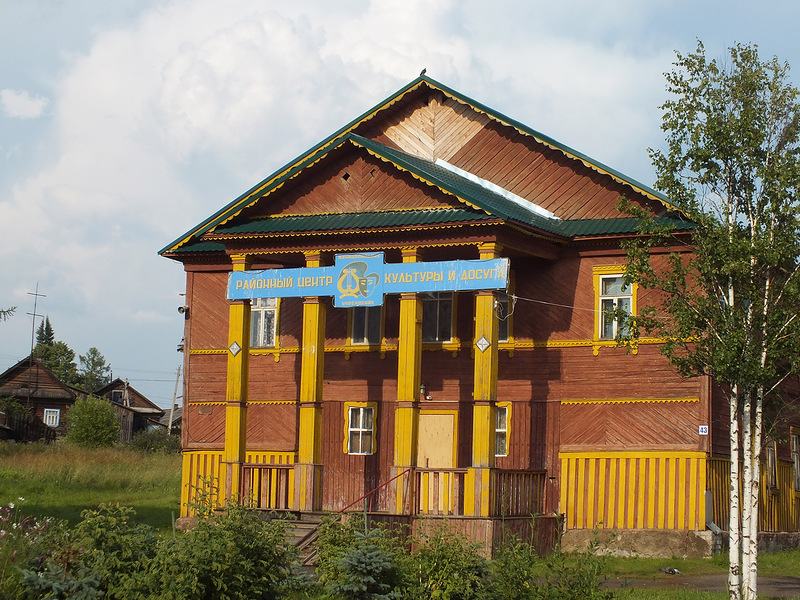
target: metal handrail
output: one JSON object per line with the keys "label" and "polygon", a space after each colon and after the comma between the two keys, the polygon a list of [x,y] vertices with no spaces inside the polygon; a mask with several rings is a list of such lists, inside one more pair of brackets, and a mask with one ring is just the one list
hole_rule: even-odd
{"label": "metal handrail", "polygon": [[363,495],[354,501],[337,512],[337,514],[341,514],[349,508],[370,496],[396,479],[412,471],[410,467],[405,470]]}

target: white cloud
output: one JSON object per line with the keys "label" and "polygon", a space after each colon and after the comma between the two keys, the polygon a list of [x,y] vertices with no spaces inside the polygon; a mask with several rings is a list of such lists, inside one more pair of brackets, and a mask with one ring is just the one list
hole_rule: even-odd
{"label": "white cloud", "polygon": [[34,96],[24,90],[4,89],[0,91],[0,105],[5,115],[12,118],[33,119],[41,117],[49,102],[48,99],[42,96]]}

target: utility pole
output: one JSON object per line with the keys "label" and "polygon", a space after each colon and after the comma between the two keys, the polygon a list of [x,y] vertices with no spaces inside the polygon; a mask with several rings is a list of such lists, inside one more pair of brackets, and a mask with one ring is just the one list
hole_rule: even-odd
{"label": "utility pole", "polygon": [[177,394],[179,385],[181,370],[180,364],[177,369],[173,400],[171,405],[169,417],[168,430],[168,435],[171,435],[172,423],[173,421],[175,404],[177,399]]}
{"label": "utility pole", "polygon": [[[29,358],[29,382],[27,392],[27,407],[30,408],[31,398],[31,390],[33,383],[33,369],[32,371],[34,345],[36,325],[36,318],[42,316],[37,314],[38,298],[41,297],[46,297],[46,295],[38,293],[38,281],[35,288],[35,293],[27,292],[28,295],[34,296],[34,308],[32,313],[28,313],[32,318],[32,329],[31,344]],[[38,388],[38,371],[37,373],[37,390]]]}

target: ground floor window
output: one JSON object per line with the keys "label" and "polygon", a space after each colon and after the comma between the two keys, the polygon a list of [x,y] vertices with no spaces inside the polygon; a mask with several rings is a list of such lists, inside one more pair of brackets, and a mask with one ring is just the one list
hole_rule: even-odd
{"label": "ground floor window", "polygon": [[58,427],[60,423],[60,409],[44,409],[44,422],[47,426],[54,427]]}
{"label": "ground floor window", "polygon": [[791,436],[791,449],[793,466],[793,470],[794,490],[800,492],[800,434],[793,433]]}
{"label": "ground floor window", "polygon": [[766,476],[768,488],[773,489],[777,488],[777,459],[775,442],[768,442],[767,447],[767,471]]}
{"label": "ground floor window", "polygon": [[347,406],[347,453],[351,454],[368,455],[374,453],[374,428],[375,406]]}
{"label": "ground floor window", "polygon": [[495,414],[495,456],[507,456],[508,452],[509,418],[510,409],[509,411],[510,404],[504,403],[496,405]]}

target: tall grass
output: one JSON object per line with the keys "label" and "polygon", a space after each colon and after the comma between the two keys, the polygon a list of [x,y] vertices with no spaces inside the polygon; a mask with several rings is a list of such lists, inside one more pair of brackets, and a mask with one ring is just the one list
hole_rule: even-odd
{"label": "tall grass", "polygon": [[48,516],[68,520],[72,525],[78,522],[82,510],[98,507],[102,503],[116,503],[133,507],[137,513],[137,520],[162,528],[170,526],[173,514],[177,515],[179,507],[181,466],[179,454],[141,453],[128,448],[84,449],[65,444],[16,444],[0,443],[0,506],[13,502],[19,503],[27,515]]}

